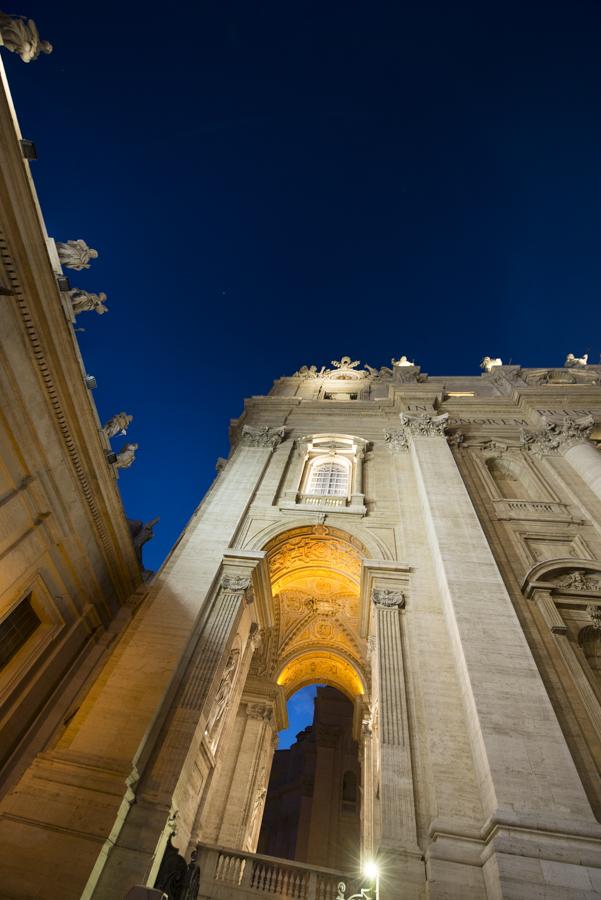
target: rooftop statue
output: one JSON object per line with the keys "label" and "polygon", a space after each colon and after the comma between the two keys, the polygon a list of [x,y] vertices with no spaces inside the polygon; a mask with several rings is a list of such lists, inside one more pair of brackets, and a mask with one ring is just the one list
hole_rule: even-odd
{"label": "rooftop statue", "polygon": [[565,367],[585,367],[588,363],[588,354],[584,354],[581,358],[575,357],[573,353],[569,353],[566,358],[565,363]]}
{"label": "rooftop statue", "polygon": [[122,469],[129,468],[133,463],[135,459],[135,454],[139,446],[138,444],[128,443],[116,454],[116,459],[114,464],[117,468]]}
{"label": "rooftop statue", "polygon": [[61,265],[78,271],[90,268],[90,260],[98,258],[99,255],[97,250],[90,248],[84,240],[78,239],[65,242],[56,242],[56,245]]}
{"label": "rooftop statue", "polygon": [[393,366],[398,367],[406,367],[411,366],[411,367],[415,366],[415,362],[409,362],[407,356],[403,355],[397,360],[392,358],[391,362]]}
{"label": "rooftop statue", "polygon": [[53,48],[49,42],[41,40],[35,22],[22,16],[10,15],[0,11],[0,38],[3,46],[11,52],[17,53],[23,61],[27,63],[36,59],[41,53],[50,54]]}
{"label": "rooftop statue", "polygon": [[79,289],[73,289],[68,292],[73,312],[76,316],[85,311],[94,311],[98,314],[101,315],[108,311],[108,307],[104,304],[108,296],[104,293],[95,294]]}
{"label": "rooftop statue", "polygon": [[480,366],[484,370],[489,373],[493,367],[500,366],[504,365],[501,358],[492,358],[489,356],[485,356],[482,360]]}
{"label": "rooftop statue", "polygon": [[115,415],[107,421],[103,428],[103,431],[107,438],[111,438],[119,434],[125,435],[127,433],[127,429],[133,420],[133,416],[125,413],[124,411]]}

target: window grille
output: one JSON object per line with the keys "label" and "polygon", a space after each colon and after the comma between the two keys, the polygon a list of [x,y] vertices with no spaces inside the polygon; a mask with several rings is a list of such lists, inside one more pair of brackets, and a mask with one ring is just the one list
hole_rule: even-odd
{"label": "window grille", "polygon": [[348,492],[349,474],[348,470],[344,465],[334,462],[326,462],[316,466],[312,469],[308,493],[312,495],[327,496],[347,496]]}
{"label": "window grille", "polygon": [[28,595],[0,624],[0,668],[4,667],[16,654],[41,624],[40,620],[31,605],[31,595]]}

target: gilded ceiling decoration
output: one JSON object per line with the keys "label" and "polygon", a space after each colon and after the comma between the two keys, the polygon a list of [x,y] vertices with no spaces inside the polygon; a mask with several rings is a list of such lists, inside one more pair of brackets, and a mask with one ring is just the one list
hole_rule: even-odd
{"label": "gilded ceiling decoration", "polygon": [[275,627],[270,636],[269,669],[289,695],[306,683],[331,683],[352,697],[364,693],[365,643],[359,636],[359,589],[361,562],[364,552],[355,540],[342,532],[321,525],[291,531],[278,537],[267,549],[274,604]]}

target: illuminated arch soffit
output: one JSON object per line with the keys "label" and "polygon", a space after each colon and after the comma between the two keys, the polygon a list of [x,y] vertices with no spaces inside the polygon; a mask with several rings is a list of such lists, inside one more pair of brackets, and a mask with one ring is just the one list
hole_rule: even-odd
{"label": "illuminated arch soffit", "polygon": [[362,696],[365,692],[364,683],[358,671],[350,662],[334,652],[327,650],[311,650],[297,656],[285,663],[277,678],[278,685],[282,686],[287,698],[304,686],[311,684],[325,684],[337,688],[352,700],[358,696]]}

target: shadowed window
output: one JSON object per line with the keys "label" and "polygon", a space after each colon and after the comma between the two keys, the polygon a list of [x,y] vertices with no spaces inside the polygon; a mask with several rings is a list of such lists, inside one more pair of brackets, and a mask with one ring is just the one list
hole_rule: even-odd
{"label": "shadowed window", "polygon": [[31,605],[30,595],[20,602],[16,608],[0,623],[0,668],[4,667],[16,654],[41,624],[40,620]]}

